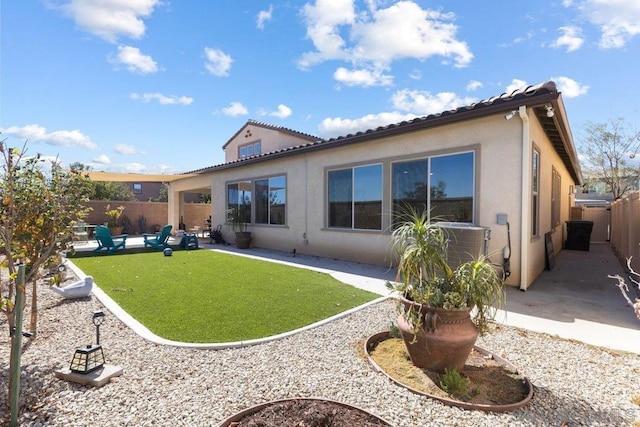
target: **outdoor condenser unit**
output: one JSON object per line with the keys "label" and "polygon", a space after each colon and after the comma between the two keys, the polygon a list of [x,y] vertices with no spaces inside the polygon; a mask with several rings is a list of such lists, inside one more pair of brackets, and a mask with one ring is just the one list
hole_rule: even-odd
{"label": "outdoor condenser unit", "polygon": [[445,229],[449,237],[448,248],[448,260],[451,267],[455,269],[459,265],[464,262],[475,259],[479,256],[483,255],[487,256],[490,237],[490,228],[486,227],[478,226],[468,223],[448,222],[441,222],[437,224]]}

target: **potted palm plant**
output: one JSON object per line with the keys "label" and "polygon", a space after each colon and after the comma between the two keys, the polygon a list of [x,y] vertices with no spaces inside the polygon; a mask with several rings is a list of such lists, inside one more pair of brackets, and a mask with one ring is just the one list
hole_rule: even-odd
{"label": "potted palm plant", "polygon": [[479,335],[487,332],[489,322],[494,318],[496,311],[504,302],[503,278],[501,272],[483,255],[452,268],[447,260],[447,254],[449,238],[447,231],[429,218],[426,210],[421,213],[411,208],[402,214],[392,233],[391,243],[398,262],[396,282],[388,283],[389,288],[400,293],[398,326],[413,364],[421,368],[442,373],[447,369],[461,371]]}
{"label": "potted palm plant", "polygon": [[120,235],[122,232],[122,227],[120,223],[119,225],[119,220],[125,208],[124,206],[120,206],[111,210],[110,204],[105,207],[105,214],[107,217],[107,225],[112,235]]}
{"label": "potted palm plant", "polygon": [[242,209],[242,206],[232,206],[228,212],[228,216],[231,227],[235,234],[235,238],[236,246],[240,249],[248,249],[252,240],[251,232],[247,231],[247,214],[246,210]]}

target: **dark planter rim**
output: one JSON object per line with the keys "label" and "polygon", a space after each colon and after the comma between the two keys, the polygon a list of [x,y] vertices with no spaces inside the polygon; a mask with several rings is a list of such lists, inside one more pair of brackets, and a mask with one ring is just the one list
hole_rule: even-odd
{"label": "dark planter rim", "polygon": [[306,401],[321,401],[339,405],[347,408],[356,410],[365,413],[381,422],[386,423],[389,427],[393,427],[393,424],[383,418],[372,413],[357,406],[330,399],[315,397],[293,397],[295,398],[290,398],[268,401],[245,409],[230,416],[219,423],[216,427],[230,427],[231,423],[240,421],[244,417],[257,412],[271,405],[289,401],[301,400]]}
{"label": "dark planter rim", "polygon": [[534,392],[534,387],[530,381],[517,367],[507,360],[489,351],[474,345],[474,350],[486,356],[490,356],[495,360],[515,372],[522,378],[528,389],[528,395],[521,401],[509,404],[494,405],[484,404],[476,404],[454,400],[433,395],[417,390],[398,381],[386,373],[371,357],[370,352],[377,344],[392,337],[390,331],[376,333],[368,338],[364,344],[364,351],[370,364],[374,367],[375,370],[383,374],[393,382],[400,386],[405,388],[416,394],[422,395],[439,401],[444,404],[470,410],[477,410],[489,412],[509,412],[526,406],[532,399]]}

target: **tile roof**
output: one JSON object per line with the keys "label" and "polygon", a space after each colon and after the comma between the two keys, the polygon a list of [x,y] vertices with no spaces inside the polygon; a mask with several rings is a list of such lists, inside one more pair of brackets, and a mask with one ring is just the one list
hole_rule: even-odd
{"label": "tile roof", "polygon": [[[529,86],[480,101],[470,105],[380,127],[328,139],[323,139],[282,127],[250,120],[224,145],[226,146],[248,123],[290,133],[307,138],[310,142],[233,161],[188,172],[201,174],[300,153],[335,147],[428,128],[480,117],[517,110],[521,106],[532,107],[536,115],[541,122],[546,133],[576,182],[582,183],[582,177],[571,135],[561,99],[555,83],[551,81]],[[558,113],[552,118],[547,117],[545,104],[551,104]]]}
{"label": "tile roof", "polygon": [[277,125],[261,122],[251,119],[250,119],[222,146],[223,150],[235,137],[239,135],[244,128],[249,125],[252,125],[277,131],[290,134],[295,136],[304,138],[310,140],[317,140],[321,138],[315,136],[288,128]]}

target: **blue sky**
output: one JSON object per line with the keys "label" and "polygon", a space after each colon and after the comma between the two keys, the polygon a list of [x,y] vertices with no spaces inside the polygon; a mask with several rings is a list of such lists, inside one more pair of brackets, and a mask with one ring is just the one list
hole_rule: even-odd
{"label": "blue sky", "polygon": [[602,123],[620,116],[640,126],[640,4],[639,0],[477,1],[436,2],[432,1],[330,0],[273,2],[226,0],[205,1],[187,0],[19,0],[0,4],[0,136],[14,147],[28,141],[29,153],[59,158],[65,164],[80,161],[98,171],[176,174],[224,162],[222,146],[249,118],[323,137],[332,137],[456,108],[524,86],[554,80],[562,91],[576,144],[587,121]]}

